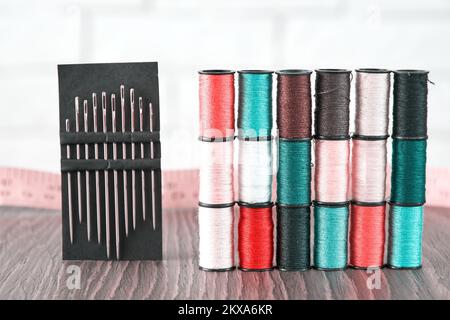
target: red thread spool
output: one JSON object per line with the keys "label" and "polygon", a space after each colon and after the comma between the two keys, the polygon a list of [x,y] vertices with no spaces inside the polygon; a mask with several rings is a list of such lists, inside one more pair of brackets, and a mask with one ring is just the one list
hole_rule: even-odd
{"label": "red thread spool", "polygon": [[214,139],[230,137],[234,137],[235,124],[234,111],[235,92],[234,83],[234,71],[226,70],[205,70],[199,72],[199,90],[200,112],[199,116],[200,126],[200,137],[210,139]]}
{"label": "red thread spool", "polygon": [[274,246],[273,241],[273,230],[274,226],[272,218],[272,205],[265,207],[255,208],[244,206],[240,206],[240,214],[238,230],[238,247],[240,264],[239,265],[240,269],[247,271],[263,271],[272,269],[273,267]]}
{"label": "red thread spool", "polygon": [[359,268],[379,267],[383,266],[385,242],[385,204],[378,206],[365,206],[352,204],[351,209],[350,247],[350,265]]}

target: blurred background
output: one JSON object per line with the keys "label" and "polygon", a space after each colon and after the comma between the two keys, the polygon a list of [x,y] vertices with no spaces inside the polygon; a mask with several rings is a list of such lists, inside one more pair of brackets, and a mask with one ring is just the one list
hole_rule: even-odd
{"label": "blurred background", "polygon": [[197,70],[211,68],[243,69],[322,68],[348,68],[373,67],[394,69],[407,68],[431,70],[430,78],[435,84],[429,86],[429,149],[428,165],[436,167],[450,167],[450,78],[450,0],[367,0],[363,1],[337,0],[174,0],[44,0],[36,1],[14,0],[0,0],[0,166],[14,166],[59,172],[58,95],[57,64],[74,63],[159,61],[160,95],[164,169],[197,168],[198,100]]}

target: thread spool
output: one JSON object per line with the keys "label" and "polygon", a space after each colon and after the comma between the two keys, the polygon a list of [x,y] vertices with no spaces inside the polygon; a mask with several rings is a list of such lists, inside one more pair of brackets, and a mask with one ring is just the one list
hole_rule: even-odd
{"label": "thread spool", "polygon": [[200,142],[200,168],[201,168],[199,176],[199,201],[204,204],[225,204],[229,205],[234,203],[233,162],[233,141],[219,142]]}
{"label": "thread spool", "polygon": [[350,240],[350,266],[357,268],[378,268],[383,266],[385,242],[385,202],[381,204],[363,205],[354,203],[351,205]]}
{"label": "thread spool", "polygon": [[360,69],[356,70],[356,102],[355,125],[355,135],[360,136],[365,136],[376,137],[383,139],[388,137],[389,109],[390,85],[390,71],[385,69]]}
{"label": "thread spool", "polygon": [[267,271],[273,269],[273,256],[274,252],[273,239],[273,230],[272,209],[273,203],[265,206],[250,206],[240,205],[240,216],[238,230],[239,234],[238,238],[239,268],[244,271]]}
{"label": "thread spool", "polygon": [[335,138],[348,138],[349,134],[349,112],[351,71],[340,69],[321,69],[316,70],[315,93],[315,109],[314,113],[315,119],[315,136],[323,138],[330,137]]}
{"label": "thread spool", "polygon": [[311,201],[311,140],[305,140],[301,141],[293,140],[288,140],[280,138],[278,143],[279,149],[279,164],[277,178],[277,201],[282,204],[286,205],[303,206],[309,206]]}
{"label": "thread spool", "polygon": [[310,207],[289,207],[277,204],[277,266],[280,271],[304,271],[310,269]]}
{"label": "thread spool", "polygon": [[312,71],[308,70],[292,69],[277,71],[277,123],[280,137],[287,139],[307,139],[311,138],[311,87],[310,78]]}
{"label": "thread spool", "polygon": [[314,202],[314,266],[316,269],[329,271],[346,269],[347,263],[347,245],[348,217],[349,209],[348,204],[342,205],[325,205]]}
{"label": "thread spool", "polygon": [[198,215],[199,231],[199,265],[202,270],[209,271],[226,271],[234,269],[234,210],[233,206],[218,208],[213,208],[200,206]]}
{"label": "thread spool", "polygon": [[238,110],[238,132],[239,137],[244,138],[271,137],[272,127],[272,71],[260,70],[243,70],[239,72],[239,87]]}
{"label": "thread spool", "polygon": [[398,70],[394,72],[393,101],[393,138],[411,138],[422,139],[427,137],[427,110],[428,80],[428,71],[420,70]]}
{"label": "thread spool", "polygon": [[352,198],[354,201],[370,203],[377,203],[385,201],[386,163],[386,156],[387,152],[386,145],[386,140],[365,140],[354,136],[352,140],[352,180]]}
{"label": "thread spool", "polygon": [[204,139],[213,140],[218,139],[220,140],[225,138],[234,136],[235,123],[234,112],[235,89],[234,88],[234,71],[226,70],[204,70],[199,72],[199,100],[200,110],[199,114],[200,132],[200,136]]}
{"label": "thread spool", "polygon": [[426,139],[416,140],[393,139],[392,163],[391,186],[391,202],[404,205],[421,205],[425,203],[426,162],[426,149],[427,143]]}
{"label": "thread spool", "polygon": [[423,215],[424,213],[423,206],[413,206],[413,207],[393,205],[391,203],[390,210],[390,226],[389,230],[390,238],[388,252],[388,266],[395,269],[416,269],[421,267],[422,263],[422,244],[423,222]]}
{"label": "thread spool", "polygon": [[239,140],[239,162],[238,166],[239,180],[239,201],[248,204],[267,204],[271,202],[272,196],[272,143],[271,138],[267,140],[258,141],[252,140]]}
{"label": "thread spool", "polygon": [[327,140],[315,139],[315,157],[316,161],[315,176],[315,200],[322,203],[344,203],[348,201],[349,165],[349,160],[350,146],[349,139],[343,140]]}

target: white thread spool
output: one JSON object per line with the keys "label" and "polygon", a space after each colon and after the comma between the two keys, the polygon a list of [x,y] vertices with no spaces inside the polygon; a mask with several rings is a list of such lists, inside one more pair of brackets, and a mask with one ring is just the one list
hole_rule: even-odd
{"label": "white thread spool", "polygon": [[199,202],[206,204],[229,204],[234,202],[233,168],[233,140],[229,141],[221,142],[207,142],[201,141],[200,168],[199,191]]}
{"label": "white thread spool", "polygon": [[386,140],[376,140],[372,141],[356,139],[352,139],[352,198],[354,201],[367,202],[381,202],[385,200],[386,165]]}
{"label": "white thread spool", "polygon": [[349,162],[350,144],[349,140],[323,140],[315,139],[315,173],[314,177],[315,187],[315,200],[321,202],[329,202],[333,203],[340,202],[344,202],[348,201],[349,173]]}
{"label": "white thread spool", "polygon": [[215,270],[234,268],[234,206],[223,208],[209,208],[200,206],[198,214],[199,228],[199,266],[204,269]]}
{"label": "white thread spool", "polygon": [[390,84],[390,71],[383,69],[359,69],[356,73],[356,102],[355,125],[355,134],[366,136],[384,136],[388,135],[389,110]]}
{"label": "white thread spool", "polygon": [[272,141],[249,141],[239,140],[239,162],[238,166],[239,180],[239,201],[251,204],[272,202],[272,179],[273,175],[272,164]]}

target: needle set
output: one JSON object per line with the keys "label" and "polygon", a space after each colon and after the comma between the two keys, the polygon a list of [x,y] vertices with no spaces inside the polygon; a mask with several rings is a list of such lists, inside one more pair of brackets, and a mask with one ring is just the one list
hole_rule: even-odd
{"label": "needle set", "polygon": [[157,260],[161,259],[161,187],[158,94],[158,88],[156,63],[135,64],[64,65],[59,67],[60,93],[60,119],[63,126],[60,135],[62,150],[61,158],[63,205],[63,259],[92,260]]}

